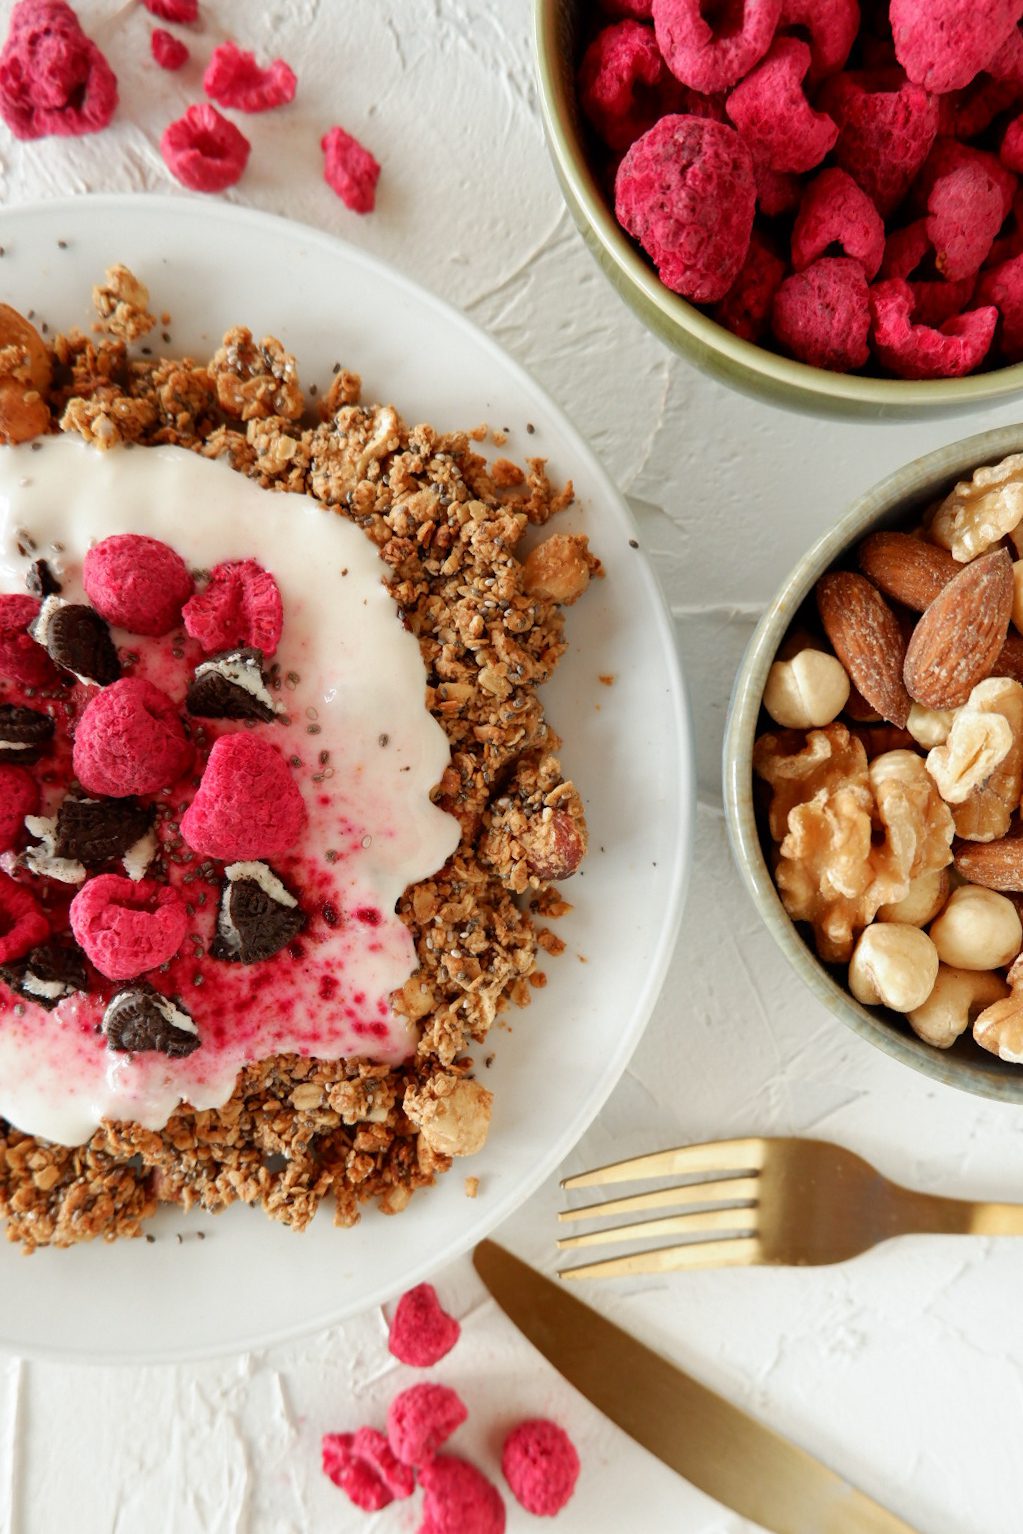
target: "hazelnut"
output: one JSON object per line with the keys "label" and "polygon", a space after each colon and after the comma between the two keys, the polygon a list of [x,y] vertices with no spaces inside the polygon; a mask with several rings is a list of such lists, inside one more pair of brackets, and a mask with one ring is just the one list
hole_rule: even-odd
{"label": "hazelnut", "polygon": [[1000,975],[994,972],[951,968],[942,963],[930,995],[922,1005],[908,1012],[908,1020],[915,1033],[927,1043],[942,1049],[949,1048],[983,1010],[1009,996],[1009,987]]}
{"label": "hazelnut", "polygon": [[956,710],[934,710],[915,702],[911,707],[907,720],[907,729],[917,743],[928,749],[941,745],[946,741],[955,716]]}
{"label": "hazelnut", "polygon": [[1019,953],[1023,937],[1023,928],[1013,902],[1004,896],[981,886],[965,885],[954,890],[942,912],[930,926],[930,934],[942,963],[955,968],[978,971],[998,969],[1011,963]]}
{"label": "hazelnut", "polygon": [[917,927],[902,923],[889,922],[869,926],[860,934],[849,965],[848,980],[853,996],[864,1005],[884,1005],[900,1012],[907,1012],[924,1004],[932,990],[938,971],[938,953],[930,937]]}
{"label": "hazelnut", "polygon": [[776,723],[786,728],[820,728],[832,722],[844,708],[850,693],[850,681],[844,668],[836,656],[814,649],[805,649],[789,660],[776,660],[769,671],[763,698],[764,707]]}

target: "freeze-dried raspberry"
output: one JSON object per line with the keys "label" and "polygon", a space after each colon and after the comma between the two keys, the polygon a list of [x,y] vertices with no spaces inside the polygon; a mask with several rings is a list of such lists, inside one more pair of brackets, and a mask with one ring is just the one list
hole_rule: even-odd
{"label": "freeze-dried raspberry", "polygon": [[985,171],[1000,191],[1002,216],[1006,218],[1012,209],[1018,185],[1017,177],[993,153],[946,138],[938,138],[928,156],[912,189],[910,203],[914,211],[927,212],[930,195],[938,180],[963,167],[979,168]]}
{"label": "freeze-dried raspberry", "polygon": [[351,211],[361,214],[372,212],[375,206],[376,189],[381,167],[373,155],[356,139],[339,126],[334,126],[322,138],[321,145],[324,155],[324,178],[334,191]]}
{"label": "freeze-dried raspberry", "polygon": [[198,21],[198,0],[142,0],[143,4],[150,13],[159,19],[178,24],[189,24]]}
{"label": "freeze-dried raspberry", "polygon": [[795,28],[800,36],[807,35],[811,54],[810,79],[817,81],[842,69],[850,53],[860,22],[858,0],[783,0],[778,28],[779,34]]}
{"label": "freeze-dried raspberry", "polygon": [[102,690],[88,704],[76,727],[73,751],[74,774],[88,793],[111,797],[155,794],[177,782],[192,762],[193,751],[172,698],[147,680],[132,677],[120,680]]}
{"label": "freeze-dried raspberry", "polygon": [[756,197],[752,158],[738,133],[727,125],[687,115],[668,115],[630,146],[620,165],[615,185],[615,210],[620,223],[645,248],[666,287],[698,302],[713,302],[723,297],[738,275],[748,248]]}
{"label": "freeze-dried raspberry", "polygon": [[387,1437],[377,1429],[365,1426],[358,1429],[353,1437],[352,1451],[371,1466],[394,1499],[403,1499],[412,1495],[415,1487],[415,1476],[411,1464],[402,1462],[394,1453]]}
{"label": "freeze-dried raspberry", "polygon": [[986,259],[1004,218],[1002,194],[994,179],[982,165],[974,163],[962,165],[935,179],[928,198],[927,233],[935,252],[935,263],[939,273],[952,281],[974,276]]}
{"label": "freeze-dried raspberry", "polygon": [[1023,84],[1023,33],[1017,25],[1009,34],[1005,41],[988,61],[985,67],[985,73],[1001,84],[1020,88]]}
{"label": "freeze-dried raspberry", "polygon": [[686,91],[669,71],[661,55],[651,27],[627,19],[602,30],[585,51],[580,67],[578,84],[580,107],[600,137],[614,150],[623,150],[666,113],[680,110]]}
{"label": "freeze-dried raspberry", "polygon": [[420,1471],[420,1482],[426,1494],[423,1507],[424,1519],[420,1534],[425,1530],[429,1534],[505,1534],[506,1514],[501,1494],[483,1474],[467,1462],[454,1456],[438,1456]]}
{"label": "freeze-dried raspberry", "polygon": [[959,89],[968,85],[1006,41],[1023,14],[1023,0],[989,0],[981,7],[973,0],[891,0],[889,11],[896,56],[911,81],[935,93]]}
{"label": "freeze-dried raspberry", "polygon": [[102,874],[87,881],[70,905],[70,924],[76,940],[97,969],[110,980],[127,980],[161,966],[175,955],[184,940],[189,920],[184,902],[173,888],[148,880],[135,881],[118,875]]}
{"label": "freeze-dried raspberry", "polygon": [[837,126],[827,114],[814,111],[803,92],[802,82],[810,66],[810,51],[806,44],[792,37],[775,40],[767,55],[732,92],[725,109],[755,156],[777,172],[803,173],[817,166],[833,146],[838,136]]}
{"label": "freeze-dried raspberry", "polygon": [[402,1295],[397,1304],[391,1323],[388,1342],[389,1351],[402,1362],[417,1367],[428,1367],[440,1361],[454,1346],[460,1335],[459,1323],[442,1309],[433,1285],[424,1282]]}
{"label": "freeze-dried raspberry", "polygon": [[998,330],[999,347],[1006,361],[1011,363],[1023,360],[1023,254],[1019,254],[982,272],[975,293],[976,301],[981,305],[996,305],[1000,315]]}
{"label": "freeze-dried raspberry", "polygon": [[256,561],[229,561],[215,566],[205,589],[192,597],[183,608],[185,630],[210,654],[241,647],[260,649],[267,660],[273,656],[280,641],[283,625],[283,608],[279,589],[273,576]]}
{"label": "freeze-dried raspberry", "polygon": [[793,265],[798,272],[822,256],[833,246],[838,246],[844,254],[859,261],[870,280],[878,273],[885,251],[885,231],[881,216],[867,195],[848,173],[836,166],[822,171],[805,189],[793,228],[791,244]]}
{"label": "freeze-dried raspberry", "polygon": [[1016,174],[1023,174],[1023,114],[1013,119],[1007,126],[1002,137],[999,153],[1001,163]]}
{"label": "freeze-dried raspberry", "polygon": [[843,372],[863,367],[869,356],[868,336],[870,324],[869,288],[861,263],[847,258],[818,260],[785,280],[775,294],[772,306],[772,328],[777,341],[797,359],[810,365]]}
{"label": "freeze-dried raspberry", "polygon": [[651,18],[653,0],[601,0],[601,8],[606,14],[618,18],[629,18],[642,20]]}
{"label": "freeze-dried raspberry", "polygon": [[108,124],[117,106],[117,78],[100,49],[82,30],[74,10],[62,0],[19,0],[12,10],[9,30],[0,58],[0,115],[17,138],[34,139],[49,135],[75,136],[98,131]]}
{"label": "freeze-dried raspberry", "polygon": [[301,834],[308,818],[305,803],[286,760],[277,747],[261,736],[244,732],[220,737],[214,744],[197,791],[181,821],[181,832],[192,851],[230,863],[267,859],[289,852]]}
{"label": "freeze-dried raspberry", "polygon": [[467,1418],[467,1409],[455,1391],[445,1386],[429,1382],[411,1386],[394,1398],[388,1410],[387,1421],[390,1447],[399,1460],[409,1466],[424,1466],[434,1457],[442,1445]]}
{"label": "freeze-dried raspberry", "polygon": [[182,622],[182,607],[194,591],[194,581],[182,557],[166,543],[144,535],[124,534],[107,537],[87,552],[83,564],[83,582],[90,602],[107,622],[133,633],[153,637],[162,637]]}
{"label": "freeze-dried raspberry", "polygon": [[937,100],[918,85],[844,73],[825,82],[817,102],[840,126],[834,152],[837,163],[853,177],[869,196],[883,217],[889,216],[900,203],[927,158],[937,133]]}
{"label": "freeze-dried raspberry", "polygon": [[207,103],[191,105],[182,116],[168,125],[161,138],[161,153],[169,169],[182,184],[193,190],[213,193],[225,190],[239,181],[246,167],[251,146],[239,129]]}
{"label": "freeze-dried raspberry", "polygon": [[937,328],[914,323],[913,294],[909,284],[898,278],[877,283],[870,292],[874,349],[882,365],[897,377],[908,379],[925,379],[963,376],[978,366],[990,349],[999,312],[992,306],[976,309],[952,318]]}
{"label": "freeze-dried raspberry", "polygon": [[14,594],[0,595],[0,679],[11,680],[29,687],[44,687],[56,680],[57,672],[47,652],[28,632],[30,626],[38,617],[41,603],[33,597]]}
{"label": "freeze-dried raspberry", "polygon": [[324,1434],[321,1443],[322,1466],[324,1473],[359,1508],[368,1512],[378,1511],[394,1502],[394,1495],[384,1482],[372,1464],[354,1451],[354,1435],[350,1433]]}
{"label": "freeze-dried raspberry", "polygon": [[780,19],[782,0],[723,0],[713,7],[711,20],[704,16],[706,5],[699,0],[653,0],[652,12],[658,45],[673,74],[683,83],[700,92],[709,93],[727,89],[737,84],[768,51]]}
{"label": "freeze-dried raspberry", "polygon": [[727,294],[712,310],[713,319],[733,333],[748,341],[759,342],[767,331],[773,295],[786,273],[786,265],[754,229],[746,259],[737,279]]}
{"label": "freeze-dried raspberry", "polygon": [[571,1440],[561,1427],[547,1419],[533,1419],[522,1422],[507,1435],[502,1452],[502,1471],[516,1499],[525,1510],[536,1516],[554,1516],[562,1510],[573,1494],[580,1471],[579,1456]]}
{"label": "freeze-dried raspberry", "polygon": [[754,172],[758,210],[767,217],[783,216],[795,211],[799,204],[802,187],[801,179],[793,174],[774,171],[761,162],[754,160]]}
{"label": "freeze-dried raspberry", "polygon": [[978,76],[971,84],[960,91],[943,94],[939,98],[939,135],[957,140],[973,139],[986,131],[997,117],[1014,105],[1020,93],[1021,86],[1014,81],[994,79],[987,73]]}
{"label": "freeze-dried raspberry", "polygon": [[294,98],[297,82],[294,72],[283,59],[278,58],[265,68],[259,66],[253,53],[240,50],[234,42],[226,41],[213,51],[203,78],[203,86],[207,95],[224,107],[251,113],[266,111],[290,103]]}
{"label": "freeze-dried raspberry", "polygon": [[8,851],[15,847],[21,835],[25,816],[36,814],[39,807],[39,789],[32,776],[21,767],[0,764],[0,852]]}
{"label": "freeze-dried raspberry", "polygon": [[159,67],[172,72],[181,69],[190,58],[190,52],[187,46],[182,40],[175,37],[164,29],[157,28],[152,30],[150,42],[152,56]]}
{"label": "freeze-dried raspberry", "polygon": [[4,873],[0,873],[0,965],[20,959],[49,936],[49,924],[39,904],[31,893]]}

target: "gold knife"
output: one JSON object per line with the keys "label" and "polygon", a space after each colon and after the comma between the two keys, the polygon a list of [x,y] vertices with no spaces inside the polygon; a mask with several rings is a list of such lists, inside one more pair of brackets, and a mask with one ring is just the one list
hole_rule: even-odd
{"label": "gold knife", "polygon": [[711,1391],[498,1245],[487,1240],[475,1248],[473,1264],[492,1296],[525,1336],[571,1384],[628,1435],[694,1485],[725,1506],[775,1534],[917,1534],[911,1527],[802,1450]]}

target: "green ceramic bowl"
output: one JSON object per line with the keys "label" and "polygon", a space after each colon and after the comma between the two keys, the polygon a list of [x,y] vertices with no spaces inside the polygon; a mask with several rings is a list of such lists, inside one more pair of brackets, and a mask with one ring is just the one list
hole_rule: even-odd
{"label": "green ceramic bowl", "polygon": [[736,388],[780,406],[818,414],[875,419],[935,417],[989,405],[1023,390],[1023,363],[960,379],[912,382],[838,374],[793,361],[738,338],[662,285],[643,254],[618,225],[588,164],[585,137],[576,107],[574,76],[578,22],[584,12],[583,0],[533,0],[535,41],[543,121],[554,166],[571,214],[596,260],[616,290],[651,331],[701,369]]}
{"label": "green ceramic bowl", "polygon": [[870,532],[906,522],[976,468],[1023,450],[1023,426],[1009,426],[961,440],[922,457],[893,473],[853,505],[842,521],[805,555],[768,607],[751,640],[734,685],[723,751],[724,798],[730,839],[735,857],[748,889],[774,939],[807,985],[848,1027],[895,1058],[948,1085],[1004,1101],[1023,1102],[1023,1068],[1007,1064],[977,1046],[967,1032],[949,1051],[935,1050],[914,1035],[903,1017],[884,1008],[866,1008],[854,999],[844,985],[841,970],[822,965],[802,933],[785,912],[769,871],[753,798],[752,752],[755,738],[770,722],[760,709],[767,674],[787,630],[820,576]]}

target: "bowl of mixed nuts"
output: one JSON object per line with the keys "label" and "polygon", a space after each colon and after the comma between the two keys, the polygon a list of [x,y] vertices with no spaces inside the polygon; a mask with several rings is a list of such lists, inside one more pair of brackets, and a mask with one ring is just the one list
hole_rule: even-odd
{"label": "bowl of mixed nuts", "polygon": [[743,876],[772,934],[806,982],[847,1025],[891,1055],[951,1086],[1023,1103],[1023,427],[1013,425],[950,444],[900,469],[862,497],[797,566],[759,623],[736,681],[724,752],[725,799],[732,845]]}

